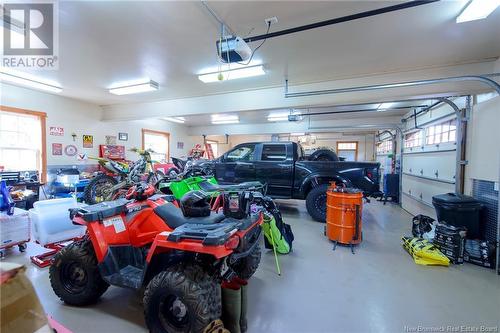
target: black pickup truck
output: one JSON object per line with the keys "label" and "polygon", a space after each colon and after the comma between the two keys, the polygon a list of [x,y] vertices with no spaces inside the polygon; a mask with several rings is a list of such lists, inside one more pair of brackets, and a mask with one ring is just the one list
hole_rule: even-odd
{"label": "black pickup truck", "polygon": [[233,184],[256,180],[267,185],[267,194],[274,198],[299,199],[305,199],[308,212],[315,220],[324,222],[326,217],[326,191],[329,183],[333,181],[361,189],[367,196],[379,193],[379,163],[339,161],[335,155],[334,161],[310,161],[305,157],[303,149],[299,144],[292,142],[251,142],[238,145],[217,159],[209,162],[209,166],[218,181],[222,184]]}

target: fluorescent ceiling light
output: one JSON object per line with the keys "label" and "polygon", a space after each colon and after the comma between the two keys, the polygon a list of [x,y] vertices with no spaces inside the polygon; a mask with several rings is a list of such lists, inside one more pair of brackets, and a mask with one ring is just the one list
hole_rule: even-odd
{"label": "fluorescent ceiling light", "polygon": [[0,80],[17,85],[26,86],[26,87],[56,93],[60,93],[62,90],[58,83],[39,78],[25,73],[14,71],[4,68],[0,69]]}
{"label": "fluorescent ceiling light", "polygon": [[204,74],[200,74],[198,77],[202,82],[207,83],[237,79],[258,76],[266,74],[264,68],[261,64],[256,66],[252,66],[234,69],[223,71]]}
{"label": "fluorescent ceiling light", "polygon": [[456,23],[460,23],[465,22],[486,18],[490,14],[500,5],[500,0],[473,0],[469,2],[465,8],[456,19]]}
{"label": "fluorescent ceiling light", "polygon": [[180,123],[185,123],[185,118],[183,117],[164,117],[163,119],[171,122]]}
{"label": "fluorescent ceiling light", "polygon": [[217,114],[211,116],[211,123],[214,124],[230,124],[239,123],[239,119],[238,115],[217,115]]}
{"label": "fluorescent ceiling light", "polygon": [[113,94],[118,95],[132,94],[158,90],[159,86],[155,81],[149,80],[145,80],[147,81],[138,82],[130,84],[124,84],[109,89],[109,92]]}
{"label": "fluorescent ceiling light", "polygon": [[377,108],[379,110],[385,110],[389,109],[395,105],[395,103],[384,103],[380,104]]}
{"label": "fluorescent ceiling light", "polygon": [[271,113],[267,116],[267,120],[272,122],[287,121],[288,121],[288,116],[291,115],[299,115],[302,113],[298,112],[294,111],[295,112],[275,112]]}

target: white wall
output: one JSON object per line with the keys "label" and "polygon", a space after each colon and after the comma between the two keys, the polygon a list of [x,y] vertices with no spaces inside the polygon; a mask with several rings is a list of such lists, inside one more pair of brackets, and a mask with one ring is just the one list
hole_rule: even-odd
{"label": "white wall", "polygon": [[[186,133],[186,127],[182,125],[154,119],[116,122],[101,121],[102,111],[99,106],[77,100],[10,85],[2,84],[0,104],[2,105],[47,113],[47,165],[67,165],[95,164],[95,161],[77,161],[76,157],[63,156],[53,156],[51,151],[52,143],[62,143],[64,147],[70,144],[76,145],[79,152],[84,152],[91,156],[99,156],[98,150],[99,144],[104,144],[106,135],[118,136],[119,131],[128,133],[128,141],[117,141],[117,144],[123,145],[129,148],[142,146],[141,128],[169,132],[171,140],[170,147],[170,155],[175,157],[185,155],[192,145],[191,139]],[[82,148],[82,138],[83,134],[94,135],[94,148]],[[49,130],[51,126],[64,127],[64,136],[49,136]],[[137,159],[136,153],[127,152],[127,158],[133,160]],[[177,149],[177,141],[184,142],[184,149]],[[78,135],[74,142],[71,133]]]}
{"label": "white wall", "polygon": [[500,132],[499,128],[500,122],[500,96],[495,97],[473,106],[472,116],[468,130],[468,139],[466,152],[469,163],[466,169],[466,187],[465,192],[470,194],[472,186],[471,180],[475,179],[499,182],[500,158]]}

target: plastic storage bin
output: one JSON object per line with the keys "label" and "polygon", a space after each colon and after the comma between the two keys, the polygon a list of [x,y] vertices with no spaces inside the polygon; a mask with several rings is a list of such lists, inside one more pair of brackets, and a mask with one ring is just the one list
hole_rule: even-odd
{"label": "plastic storage bin", "polygon": [[481,203],[472,197],[453,193],[446,193],[448,194],[437,195],[433,197],[432,202],[436,210],[437,217],[439,222],[444,222],[457,227],[465,227],[467,230],[467,238],[472,239],[484,239],[484,229],[480,222],[480,215],[482,207]]}
{"label": "plastic storage bin", "polygon": [[0,249],[4,249],[19,245],[20,250],[25,248],[24,244],[30,240],[30,218],[28,212],[24,210],[18,208],[14,208],[14,215],[8,215],[4,212],[0,212]]}
{"label": "plastic storage bin", "polygon": [[42,246],[68,240],[74,238],[84,236],[86,228],[84,226],[74,225],[70,219],[69,214],[69,208],[76,208],[82,206],[73,198],[61,198],[59,199],[55,199],[39,201],[34,204],[34,208],[29,210],[30,215],[33,226],[33,235],[35,240]]}

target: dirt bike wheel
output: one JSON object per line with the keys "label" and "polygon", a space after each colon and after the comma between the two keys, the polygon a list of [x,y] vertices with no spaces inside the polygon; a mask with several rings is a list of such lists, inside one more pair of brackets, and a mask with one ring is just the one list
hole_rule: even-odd
{"label": "dirt bike wheel", "polygon": [[215,279],[211,277],[198,266],[190,264],[172,266],[155,276],[149,283],[145,291],[144,298],[145,320],[150,332],[167,332],[171,333],[190,332],[200,332],[215,319],[221,318],[221,298],[220,287]]}
{"label": "dirt bike wheel", "polygon": [[105,190],[114,186],[119,182],[114,178],[105,174],[101,174],[93,178],[85,188],[84,191],[84,197],[83,195],[84,201],[88,204],[95,204],[100,202],[109,200],[113,193],[105,193]]}
{"label": "dirt bike wheel", "polygon": [[106,291],[109,286],[102,278],[98,269],[96,257],[90,240],[84,240],[70,244],[57,253],[49,270],[49,277],[51,285],[56,295],[63,301],[68,304],[81,306],[93,303]]}

